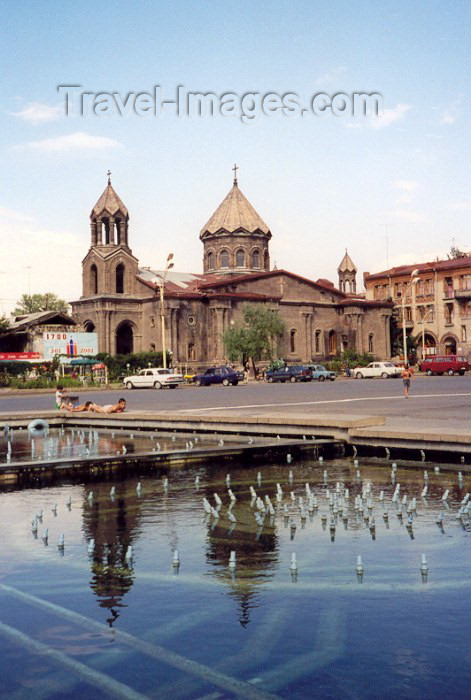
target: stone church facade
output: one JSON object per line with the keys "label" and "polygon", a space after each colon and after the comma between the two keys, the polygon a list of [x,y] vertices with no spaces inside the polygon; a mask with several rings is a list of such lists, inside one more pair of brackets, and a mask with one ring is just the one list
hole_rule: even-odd
{"label": "stone church facade", "polygon": [[[276,309],[285,322],[286,331],[278,346],[278,356],[292,363],[325,360],[348,348],[355,348],[360,352],[371,352],[376,358],[387,359],[390,355],[389,329],[392,304],[386,301],[368,300],[356,293],[356,268],[347,252],[338,267],[339,288],[324,278],[314,281],[284,270],[271,268],[269,245],[272,232],[241,191],[235,177],[233,186],[224,200],[200,232],[203,249],[203,273],[180,273],[173,270],[162,271],[140,266],[129,245],[129,212],[108,180],[107,186],[90,214],[90,247],[82,263],[83,289],[80,299],[71,303],[73,316],[86,330],[98,332],[100,352],[120,353],[162,350],[161,323],[162,310],[165,321],[166,348],[173,352],[173,364],[195,367],[226,362],[223,340],[224,331],[242,320],[244,306],[249,303]],[[160,285],[164,290],[163,311],[160,299]]]}

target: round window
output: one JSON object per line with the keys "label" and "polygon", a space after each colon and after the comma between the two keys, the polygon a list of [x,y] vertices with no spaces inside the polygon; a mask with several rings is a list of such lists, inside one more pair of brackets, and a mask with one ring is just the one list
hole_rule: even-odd
{"label": "round window", "polygon": [[191,326],[195,326],[196,324],[196,320],[194,316],[193,315],[189,315],[187,320],[189,325]]}

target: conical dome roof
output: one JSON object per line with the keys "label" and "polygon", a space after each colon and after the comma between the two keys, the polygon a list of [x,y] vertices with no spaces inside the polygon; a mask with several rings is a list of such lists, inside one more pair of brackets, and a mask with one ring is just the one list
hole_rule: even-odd
{"label": "conical dome roof", "polygon": [[259,215],[238,187],[236,179],[232,188],[226,197],[209,220],[201,230],[200,234],[200,238],[204,237],[208,234],[214,234],[219,232],[232,234],[238,231],[243,231],[248,233],[261,232],[271,238],[271,233],[268,226]]}
{"label": "conical dome roof", "polygon": [[128,211],[120,198],[112,187],[110,179],[108,179],[108,183],[106,188],[94,207],[91,213],[91,217],[100,216],[104,213],[114,216],[119,212],[124,216],[128,218]]}
{"label": "conical dome roof", "polygon": [[357,268],[348,254],[347,250],[346,248],[345,254],[338,268],[339,273],[340,272],[356,272]]}

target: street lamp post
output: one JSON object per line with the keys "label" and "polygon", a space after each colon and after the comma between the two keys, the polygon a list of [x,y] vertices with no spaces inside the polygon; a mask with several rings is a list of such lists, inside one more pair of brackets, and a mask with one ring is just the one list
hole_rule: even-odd
{"label": "street lamp post", "polygon": [[426,359],[425,358],[425,322],[428,316],[434,313],[434,308],[430,308],[424,315],[422,319],[422,360]]}
{"label": "street lamp post", "polygon": [[170,253],[167,258],[165,270],[163,276],[160,280],[156,277],[153,282],[159,285],[160,298],[161,314],[161,323],[162,345],[163,367],[167,369],[166,347],[165,324],[164,294],[164,288],[167,275],[168,272],[172,267],[173,269],[174,263],[170,261],[173,259],[173,253]]}
{"label": "street lamp post", "polygon": [[411,279],[407,285],[402,296],[402,321],[403,337],[403,341],[404,363],[408,365],[407,342],[406,327],[405,310],[405,306],[407,294],[410,288],[411,291],[414,285],[419,282],[418,274],[420,270],[416,269],[411,272]]}

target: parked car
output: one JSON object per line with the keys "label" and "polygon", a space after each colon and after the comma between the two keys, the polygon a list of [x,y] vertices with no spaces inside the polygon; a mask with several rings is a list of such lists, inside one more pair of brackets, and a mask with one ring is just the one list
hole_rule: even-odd
{"label": "parked car", "polygon": [[445,373],[451,376],[455,374],[464,375],[464,373],[470,369],[469,363],[466,357],[455,355],[438,355],[426,357],[421,363],[419,367],[420,371],[425,372],[428,376],[435,374],[441,375]]}
{"label": "parked car", "polygon": [[270,370],[266,372],[266,380],[271,383],[277,381],[284,382],[289,381],[293,383],[300,381],[312,381],[312,373],[309,367],[298,365],[293,365],[291,366],[285,366],[278,369]]}
{"label": "parked car", "polygon": [[337,373],[334,371],[327,370],[323,365],[315,364],[311,364],[306,366],[311,370],[313,380],[324,381],[327,379],[333,381],[336,379]]}
{"label": "parked car", "polygon": [[243,380],[243,373],[239,372],[228,366],[221,366],[217,367],[213,367],[208,369],[203,373],[196,374],[193,381],[198,386],[208,386],[212,384],[222,384],[225,386],[231,385],[236,386],[239,382]]}
{"label": "parked car", "polygon": [[378,377],[384,378],[397,377],[401,376],[402,368],[398,367],[391,362],[373,362],[364,367],[358,367],[353,369],[352,372],[353,376],[357,379],[365,378]]}
{"label": "parked car", "polygon": [[139,370],[137,374],[124,377],[123,382],[126,388],[130,390],[136,388],[151,388],[160,389],[166,387],[173,389],[179,384],[183,382],[183,375],[174,372],[172,369],[164,368],[149,368]]}

